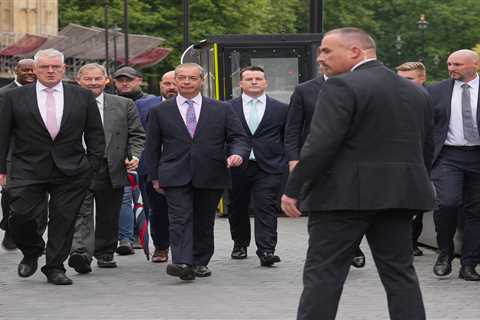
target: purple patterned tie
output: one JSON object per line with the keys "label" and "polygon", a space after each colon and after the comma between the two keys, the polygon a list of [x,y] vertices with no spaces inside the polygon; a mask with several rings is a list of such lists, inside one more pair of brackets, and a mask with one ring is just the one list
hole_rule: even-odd
{"label": "purple patterned tie", "polygon": [[59,130],[58,128],[56,116],[56,110],[55,99],[53,94],[54,90],[53,88],[46,88],[45,90],[47,94],[46,101],[46,125],[52,139],[55,139],[56,135],[57,135]]}
{"label": "purple patterned tie", "polygon": [[188,105],[187,111],[186,114],[186,125],[189,132],[192,138],[193,138],[195,133],[197,122],[195,111],[193,105],[194,102],[191,100],[186,100],[184,103]]}

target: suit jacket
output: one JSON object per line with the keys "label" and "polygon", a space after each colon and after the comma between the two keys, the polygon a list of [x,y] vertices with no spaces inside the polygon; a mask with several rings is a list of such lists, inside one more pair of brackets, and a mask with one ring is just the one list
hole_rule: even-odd
{"label": "suit jacket", "polygon": [[324,83],[320,92],[311,125],[311,130],[302,150],[299,165],[293,170],[288,182],[286,194],[295,198],[301,193],[302,186],[306,183],[306,197],[301,209],[312,211],[339,210],[366,210],[399,209],[428,210],[433,207],[433,192],[429,177],[433,150],[432,133],[433,129],[431,103],[428,94],[420,87],[398,76],[384,66],[381,62],[375,60],[364,63],[353,71],[330,79]]}
{"label": "suit jacket", "polygon": [[8,84],[0,88],[0,94],[2,94],[14,88],[17,88],[18,86],[15,81],[13,81]]}
{"label": "suit jacket", "polygon": [[161,187],[170,187],[183,186],[190,183],[196,188],[223,189],[231,186],[231,179],[229,170],[226,165],[225,147],[227,143],[228,153],[240,155],[245,162],[250,152],[247,138],[239,119],[229,104],[208,98],[202,96],[202,105],[194,137],[192,138],[189,133],[177,106],[176,99],[168,99],[150,111],[148,124],[146,154],[150,179],[159,180]]}
{"label": "suit jacket", "polygon": [[[435,162],[443,147],[448,134],[451,112],[451,101],[455,80],[451,79],[447,79],[428,87],[427,88],[432,100],[434,121],[434,143],[435,149],[434,151],[433,162]],[[480,112],[477,113],[477,125],[480,131]],[[480,99],[478,99],[477,111],[478,109],[480,111]]]}
{"label": "suit jacket", "polygon": [[[287,165],[283,142],[284,138],[284,129],[286,120],[288,105],[267,96],[265,112],[257,129],[253,135],[250,130],[243,111],[243,103],[241,97],[231,100],[230,103],[240,119],[242,123],[243,127],[249,138],[250,145],[253,150],[258,166],[265,172],[273,174],[282,174],[285,172]],[[249,165],[247,160],[240,167],[232,169],[232,174],[240,174]]]}
{"label": "suit jacket", "polygon": [[139,115],[134,103],[131,99],[104,93],[104,127],[106,148],[105,155],[107,158],[111,183],[115,187],[120,187],[129,183],[124,161],[127,158],[135,157],[139,159],[143,150],[145,139],[145,133],[140,121]]}
{"label": "suit jacket", "polygon": [[301,147],[302,147],[310,130],[310,123],[314,112],[318,94],[322,85],[325,81],[323,75],[316,78],[297,85],[291,97],[289,106],[285,132],[285,148],[288,161],[299,160]]}
{"label": "suit jacket", "polygon": [[[105,139],[99,111],[94,97],[91,91],[64,82],[64,109],[59,132],[53,141],[41,117],[37,103],[36,88],[35,84],[27,85],[11,90],[1,95],[0,140],[0,173],[6,173],[6,160],[11,136],[14,140],[12,151],[12,162],[9,185],[13,185],[14,179],[19,183],[28,183],[48,180],[54,166],[65,176],[75,176],[91,170],[97,171],[105,151]],[[84,137],[87,148],[86,152],[82,144],[82,137]]]}

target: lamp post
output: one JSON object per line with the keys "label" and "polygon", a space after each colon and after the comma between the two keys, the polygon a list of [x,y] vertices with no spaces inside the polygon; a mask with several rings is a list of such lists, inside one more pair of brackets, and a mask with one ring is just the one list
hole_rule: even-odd
{"label": "lamp post", "polygon": [[189,0],[183,0],[184,7],[184,11],[183,15],[184,15],[184,24],[183,45],[185,51],[189,46],[190,44],[189,29]]}
{"label": "lamp post", "polygon": [[128,0],[124,0],[124,40],[125,56],[125,60],[124,65],[128,66],[129,64],[129,42],[128,35],[129,31],[128,14]]}
{"label": "lamp post", "polygon": [[394,45],[396,49],[398,63],[400,63],[400,57],[402,53],[401,50],[403,45],[403,41],[400,34],[397,34],[396,37],[396,41],[395,39]]}
{"label": "lamp post", "polygon": [[422,51],[421,55],[419,59],[422,63],[425,61],[425,55],[426,57],[425,50],[425,41],[426,43],[425,36],[425,30],[426,30],[428,26],[428,22],[424,14],[422,14],[420,15],[420,19],[421,20],[417,21],[417,26],[421,33],[421,39]]}
{"label": "lamp post", "polygon": [[115,25],[114,25],[111,31],[112,32],[113,44],[113,56],[114,54],[113,61],[113,70],[116,71],[117,69],[117,38],[119,35],[120,30],[121,32],[121,28],[119,28]]}
{"label": "lamp post", "polygon": [[108,25],[108,14],[109,0],[105,0],[104,3],[104,19],[105,39],[105,67],[106,69],[108,75],[109,73],[109,44]]}

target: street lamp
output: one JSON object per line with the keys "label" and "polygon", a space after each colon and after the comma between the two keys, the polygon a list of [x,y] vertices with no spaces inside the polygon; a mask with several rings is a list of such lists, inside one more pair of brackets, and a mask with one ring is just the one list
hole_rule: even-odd
{"label": "street lamp", "polygon": [[113,62],[113,68],[115,72],[117,69],[117,42],[116,38],[120,36],[119,32],[123,29],[117,27],[115,24],[111,30],[113,41],[113,55],[114,53]]}
{"label": "street lamp", "polygon": [[422,52],[421,56],[419,60],[422,62],[424,62],[425,58],[425,30],[426,30],[428,26],[428,22],[424,14],[422,14],[420,15],[420,19],[421,20],[417,21],[417,26],[421,33],[421,38]]}
{"label": "street lamp", "polygon": [[401,39],[401,35],[399,34],[396,35],[396,41],[395,39],[394,45],[397,50],[397,55],[399,56],[401,55],[401,51],[403,44],[403,40]]}

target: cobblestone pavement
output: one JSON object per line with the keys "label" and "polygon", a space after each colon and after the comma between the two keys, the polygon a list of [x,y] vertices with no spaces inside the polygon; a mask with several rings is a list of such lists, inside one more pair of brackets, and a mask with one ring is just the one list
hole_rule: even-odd
{"label": "cobblestone pavement", "polygon": [[[120,256],[116,258],[119,264],[118,269],[99,269],[95,267],[92,274],[78,275],[70,268],[67,273],[75,281],[73,286],[54,286],[46,283],[45,278],[39,270],[32,278],[22,279],[16,275],[16,267],[21,257],[20,252],[7,252],[0,248],[0,319],[12,320],[19,319],[45,320],[50,319],[217,319],[279,320],[294,319],[301,289],[301,276],[306,247],[306,219],[279,219],[279,240],[277,252],[283,261],[273,268],[261,268],[254,254],[255,249],[250,247],[248,260],[231,260],[229,256],[232,244],[229,236],[227,219],[218,218],[216,222],[216,252],[210,265],[213,277],[198,279],[190,284],[165,275],[165,264],[155,264],[147,261],[140,249],[132,256]],[[455,276],[447,280],[437,280],[430,274],[435,252],[425,249],[425,255],[416,259],[416,266],[421,282],[429,320],[480,320],[480,284],[459,280],[456,276],[458,269],[458,258],[454,264]],[[361,245],[367,254],[367,265],[363,270],[352,269],[346,283],[337,318],[341,320],[361,320],[388,319],[385,296],[366,243]]]}

